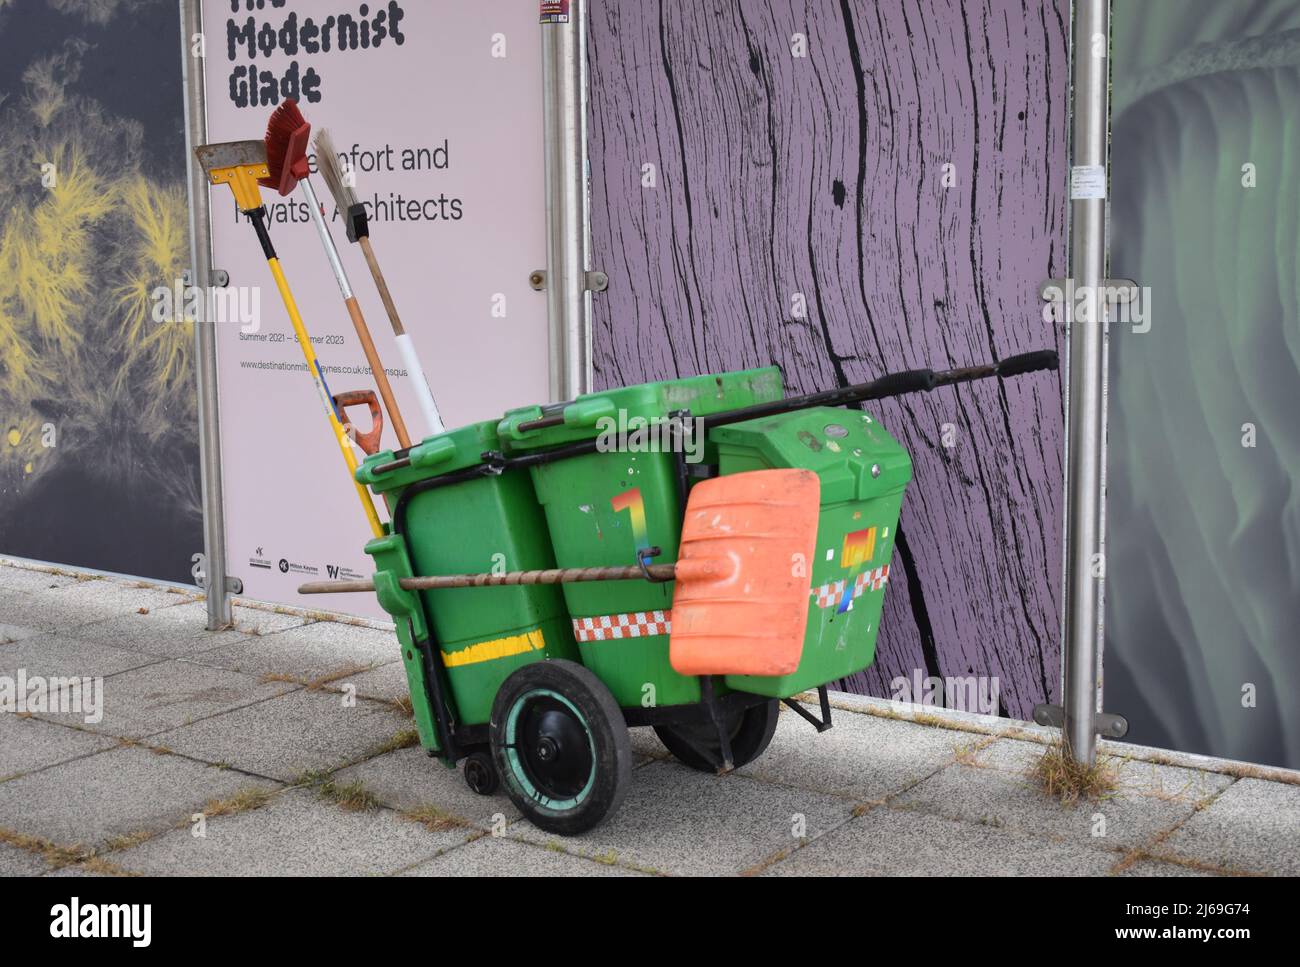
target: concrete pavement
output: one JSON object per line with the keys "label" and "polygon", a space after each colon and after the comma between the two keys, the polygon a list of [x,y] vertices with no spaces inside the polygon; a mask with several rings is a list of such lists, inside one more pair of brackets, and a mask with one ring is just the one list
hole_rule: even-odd
{"label": "concrete pavement", "polygon": [[0,875],[243,874],[356,875],[799,875],[862,874],[1199,875],[1300,873],[1300,775],[1106,743],[1102,751],[1118,755],[1119,789],[1104,800],[1067,807],[1044,796],[1026,774],[1051,734],[1038,728],[837,694],[833,729],[820,736],[794,714],[783,714],[773,745],[759,761],[724,778],[697,773],[676,764],[648,730],[633,730],[637,762],[632,790],[616,817],[582,837],[562,840],[523,822],[505,796],[479,797],[458,776],[416,748],[395,639],[386,628],[237,605],[234,630],[209,634],[201,601],[193,590],[0,563],[0,682],[54,675],[103,679],[102,718],[50,708],[0,714]]}

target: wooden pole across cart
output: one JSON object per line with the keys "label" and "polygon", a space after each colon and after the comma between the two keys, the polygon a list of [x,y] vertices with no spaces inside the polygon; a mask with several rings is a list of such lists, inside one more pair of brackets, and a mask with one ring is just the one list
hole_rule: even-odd
{"label": "wooden pole across cart", "polygon": [[[645,571],[636,566],[617,566],[523,571],[498,574],[487,573],[405,578],[399,580],[400,587],[405,590],[418,590],[548,584],[578,582],[652,579],[658,581],[672,581],[677,575],[677,564],[646,565]],[[301,585],[298,590],[300,594],[317,594],[374,591],[373,580],[311,582]]]}

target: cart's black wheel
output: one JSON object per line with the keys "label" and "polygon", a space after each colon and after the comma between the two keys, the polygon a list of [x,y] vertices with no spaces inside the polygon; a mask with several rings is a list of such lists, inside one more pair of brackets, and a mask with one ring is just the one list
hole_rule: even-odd
{"label": "cart's black wheel", "polygon": [[494,699],[489,732],[493,757],[510,799],[537,828],[563,835],[576,835],[592,828],[619,807],[630,784],[632,756],[627,728],[621,711],[609,690],[593,673],[578,663],[562,660],[549,660],[528,664],[516,670],[506,680]]}
{"label": "cart's black wheel", "polygon": [[[683,725],[655,725],[654,731],[666,748],[683,764],[700,771],[717,772],[721,758],[718,732],[711,720],[706,720]],[[731,714],[728,718],[730,743],[734,768],[738,768],[755,760],[766,750],[775,733],[779,714],[779,702],[774,699]]]}
{"label": "cart's black wheel", "polygon": [[463,775],[467,786],[475,793],[484,796],[492,796],[500,786],[498,774],[491,753],[486,750],[478,750],[469,754],[464,760]]}

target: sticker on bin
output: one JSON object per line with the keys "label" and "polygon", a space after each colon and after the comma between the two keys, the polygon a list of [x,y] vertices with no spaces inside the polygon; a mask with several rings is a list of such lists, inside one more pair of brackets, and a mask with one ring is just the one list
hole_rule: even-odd
{"label": "sticker on bin", "polygon": [[671,633],[671,610],[628,613],[573,619],[573,626],[576,640],[581,643],[626,638],[646,637]]}
{"label": "sticker on bin", "polygon": [[[869,571],[861,573],[854,580],[852,598],[856,598],[869,588],[872,592],[881,589],[887,584],[890,568],[888,564]],[[820,586],[812,590],[817,606],[823,609],[840,604],[846,587],[846,580],[841,580]]]}

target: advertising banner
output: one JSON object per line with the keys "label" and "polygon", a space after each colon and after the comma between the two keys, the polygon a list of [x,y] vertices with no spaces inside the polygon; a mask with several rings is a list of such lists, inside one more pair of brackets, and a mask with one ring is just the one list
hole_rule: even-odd
{"label": "advertising banner", "polygon": [[186,583],[203,540],[197,444],[192,326],[155,312],[154,291],[177,280],[188,261],[178,5],[77,4],[33,1],[0,4],[0,156],[6,176],[0,184],[0,555]]}
{"label": "advertising banner", "polygon": [[1300,769],[1300,656],[1294,627],[1300,606],[1300,444],[1294,412],[1300,395],[1300,293],[1296,284],[1297,218],[1295,162],[1300,126],[1295,109],[1300,86],[1293,60],[1278,55],[1300,35],[1300,8],[1293,3],[1221,4],[1204,0],[1128,0],[1114,4],[1111,272],[1139,283],[1139,295],[1111,319],[1111,346],[1105,683],[1107,707],[1129,718],[1130,742]]}
{"label": "advertising banner", "polygon": [[[546,264],[540,46],[534,3],[335,2],[221,0],[205,4],[203,38],[209,142],[261,139],[275,106],[292,97],[315,132],[325,126],[369,220],[371,243],[448,428],[500,416],[507,407],[546,401],[547,333],[544,294],[531,289],[529,275]],[[230,273],[230,286],[218,307],[220,396],[230,567],[251,598],[380,616],[374,597],[357,594],[302,599],[295,590],[303,581],[368,575],[374,568],[362,550],[371,533],[252,224],[238,212],[228,188],[212,188],[214,268]],[[285,197],[263,187],[270,235],[331,394],[376,388],[363,348],[300,189]],[[321,176],[313,173],[312,183],[414,443],[432,432],[363,254],[347,237],[345,220]],[[386,419],[382,448],[400,445]],[[352,412],[362,433],[370,421],[363,408]]]}

